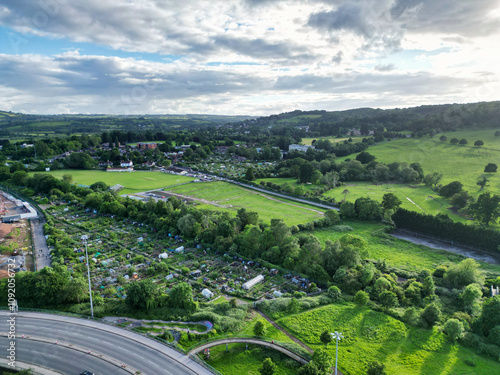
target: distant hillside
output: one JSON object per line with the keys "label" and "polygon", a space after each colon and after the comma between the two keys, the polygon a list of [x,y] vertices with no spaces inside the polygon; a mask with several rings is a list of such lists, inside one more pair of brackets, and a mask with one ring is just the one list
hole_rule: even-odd
{"label": "distant hillside", "polygon": [[371,131],[389,131],[393,132],[408,131],[425,134],[433,131],[451,131],[459,129],[477,129],[500,128],[500,101],[494,102],[487,102],[463,104],[428,105],[409,108],[381,109],[363,108],[341,111],[302,111],[298,110],[291,112],[268,116],[242,122],[240,125],[274,127],[307,126],[311,136],[332,136],[346,133],[347,129],[360,129],[362,134],[367,134]]}
{"label": "distant hillside", "polygon": [[61,135],[75,135],[87,133],[100,133],[106,131],[118,130],[123,132],[132,131],[148,131],[159,132],[171,130],[185,130],[216,126],[253,119],[249,116],[229,116],[196,114],[184,115],[137,115],[133,116],[115,115],[30,115],[0,111],[0,138],[40,138]]}

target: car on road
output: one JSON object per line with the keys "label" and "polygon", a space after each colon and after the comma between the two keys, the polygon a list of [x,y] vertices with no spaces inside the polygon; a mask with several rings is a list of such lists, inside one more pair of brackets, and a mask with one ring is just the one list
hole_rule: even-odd
{"label": "car on road", "polygon": [[82,372],[81,371],[80,375],[94,375],[94,373],[90,371],[86,370]]}

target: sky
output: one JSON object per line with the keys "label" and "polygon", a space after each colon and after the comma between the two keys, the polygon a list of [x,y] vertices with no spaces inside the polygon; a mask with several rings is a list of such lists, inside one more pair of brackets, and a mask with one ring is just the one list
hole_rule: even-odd
{"label": "sky", "polygon": [[0,110],[37,114],[216,114],[260,116],[297,110],[340,110],[363,107],[383,108],[408,107],[426,104],[461,103],[500,100],[500,0],[285,0],[0,0]]}

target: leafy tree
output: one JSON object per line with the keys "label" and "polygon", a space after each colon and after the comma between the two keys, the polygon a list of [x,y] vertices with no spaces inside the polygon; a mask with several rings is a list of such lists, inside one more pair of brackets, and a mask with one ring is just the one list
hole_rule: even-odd
{"label": "leafy tree", "polygon": [[254,171],[252,167],[248,167],[245,174],[245,179],[249,181],[252,181],[256,179],[254,173]]}
{"label": "leafy tree", "polygon": [[149,279],[145,280],[139,281],[130,284],[127,291],[127,296],[126,301],[128,305],[134,308],[139,309],[144,309],[149,310],[149,309],[157,307],[160,295],[161,294],[157,286]]}
{"label": "leafy tree", "polygon": [[444,279],[450,286],[455,287],[462,287],[471,284],[476,283],[480,285],[484,284],[484,277],[480,267],[479,263],[473,259],[468,258],[464,260],[457,264],[450,266],[446,271],[444,275]]}
{"label": "leafy tree", "polygon": [[488,180],[486,177],[484,177],[476,183],[479,187],[480,185],[480,190],[483,190],[484,187],[487,186]]}
{"label": "leafy tree", "polygon": [[460,145],[464,145],[468,144],[468,141],[467,140],[463,138],[463,140],[462,138],[459,142]]}
{"label": "leafy tree", "polygon": [[480,222],[485,225],[489,225],[491,222],[495,223],[500,215],[500,195],[493,195],[488,192],[480,195],[476,202],[469,205],[469,210],[473,217]]}
{"label": "leafy tree", "polygon": [[298,312],[300,308],[300,305],[298,300],[294,297],[293,297],[288,304],[287,308],[287,312],[294,314]]}
{"label": "leafy tree", "polygon": [[254,335],[259,336],[263,336],[265,332],[265,327],[263,322],[259,320],[259,321],[256,322],[253,329]]}
{"label": "leafy tree", "polygon": [[447,137],[444,135],[443,134],[440,138],[441,143],[442,142],[446,142],[447,141]]}
{"label": "leafy tree", "polygon": [[481,140],[477,140],[476,142],[475,140],[474,146],[479,147],[479,146],[483,146],[484,144],[485,143]]}
{"label": "leafy tree", "polygon": [[275,365],[271,359],[272,358],[266,358],[263,362],[263,364],[259,371],[261,375],[272,375],[276,372],[277,368],[276,363]]}
{"label": "leafy tree", "polygon": [[398,299],[395,293],[391,291],[385,291],[379,294],[379,300],[381,304],[385,307],[389,308],[398,306]]}
{"label": "leafy tree", "polygon": [[454,181],[442,187],[439,192],[440,195],[446,197],[452,197],[453,195],[461,192],[463,187],[462,183],[458,181]]}
{"label": "leafy tree", "polygon": [[309,363],[301,367],[298,373],[298,375],[323,375],[323,373],[318,366],[317,362],[311,361]]}
{"label": "leafy tree", "polygon": [[450,141],[451,144],[458,144],[459,142],[460,141],[456,138],[452,138]]}
{"label": "leafy tree", "polygon": [[340,223],[340,218],[339,214],[337,210],[329,210],[325,212],[324,215],[330,225],[336,225]]}
{"label": "leafy tree", "polygon": [[467,191],[462,191],[459,193],[455,194],[451,197],[450,202],[454,207],[460,209],[466,207],[469,203],[473,201],[474,198],[472,196],[471,197]]}
{"label": "leafy tree", "polygon": [[455,343],[457,339],[461,338],[463,335],[464,331],[464,327],[462,322],[457,319],[451,319],[447,320],[443,328],[444,331],[447,335],[449,339],[452,343]]}
{"label": "leafy tree", "polygon": [[484,170],[485,173],[492,173],[497,172],[497,168],[498,168],[496,164],[492,163],[488,163]]}
{"label": "leafy tree", "polygon": [[495,131],[494,135],[495,137],[500,136],[500,131]]}
{"label": "leafy tree", "polygon": [[369,294],[361,290],[360,290],[355,294],[353,302],[357,304],[358,305],[363,306],[367,304],[369,300]]}
{"label": "leafy tree", "polygon": [[320,341],[326,346],[333,341],[333,339],[329,331],[327,330],[326,330],[322,332],[320,336]]}
{"label": "leafy tree", "polygon": [[63,174],[62,179],[65,182],[69,184],[73,181],[73,176],[71,174],[65,173],[67,174]]}
{"label": "leafy tree", "polygon": [[337,301],[341,296],[341,290],[336,286],[330,286],[328,290],[328,296],[334,300]]}
{"label": "leafy tree", "polygon": [[441,310],[437,304],[433,303],[426,307],[422,313],[422,318],[431,326],[440,321],[442,316]]}
{"label": "leafy tree", "polygon": [[321,181],[321,183],[325,184],[329,189],[331,189],[335,188],[338,184],[340,180],[338,172],[332,171],[330,172],[326,172]]}
{"label": "leafy tree", "polygon": [[431,296],[435,294],[435,286],[434,282],[433,277],[429,275],[424,279],[422,287],[422,292],[423,292],[425,296]]}
{"label": "leafy tree", "polygon": [[310,162],[306,162],[300,165],[299,174],[299,181],[302,183],[311,182],[314,170],[316,170],[315,169]]}
{"label": "leafy tree", "polygon": [[376,159],[376,157],[365,151],[362,152],[356,156],[356,160],[357,160],[363,164],[368,164]]}
{"label": "leafy tree", "polygon": [[346,202],[346,198],[349,193],[350,195],[350,191],[347,189],[343,189],[345,190],[341,193],[344,194],[344,200],[342,201]]}
{"label": "leafy tree", "polygon": [[443,175],[437,172],[435,172],[425,175],[423,180],[426,185],[429,186],[434,186],[438,184],[441,179]]}
{"label": "leafy tree", "polygon": [[374,200],[366,197],[360,197],[355,202],[355,210],[358,218],[362,220],[379,220],[382,215],[382,210],[380,204]]}
{"label": "leafy tree", "polygon": [[381,204],[385,211],[386,210],[396,210],[402,203],[401,201],[395,194],[391,193],[385,193],[383,197],[382,202]]}
{"label": "leafy tree", "polygon": [[371,362],[368,366],[367,371],[367,375],[386,375],[385,366],[385,365],[378,362]]}
{"label": "leafy tree", "polygon": [[488,335],[492,329],[496,326],[500,325],[500,295],[492,297],[485,300],[480,317],[481,326],[484,335]]}
{"label": "leafy tree", "polygon": [[353,218],[356,216],[355,205],[351,202],[345,202],[341,204],[339,212],[342,218],[346,218],[349,219],[349,218]]}
{"label": "leafy tree", "polygon": [[170,305],[175,308],[182,308],[191,311],[196,310],[196,305],[193,299],[192,293],[192,289],[190,285],[184,282],[182,282],[177,285],[173,287],[169,294]]}
{"label": "leafy tree", "polygon": [[322,348],[319,348],[314,351],[312,361],[316,363],[321,372],[321,373],[325,374],[330,373],[330,368],[332,367],[333,363],[333,359],[328,352],[328,351]]}
{"label": "leafy tree", "polygon": [[460,300],[461,298],[464,308],[464,310],[472,315],[476,315],[480,308],[480,304],[481,298],[483,294],[480,285],[475,283],[473,284],[469,284],[460,295]]}

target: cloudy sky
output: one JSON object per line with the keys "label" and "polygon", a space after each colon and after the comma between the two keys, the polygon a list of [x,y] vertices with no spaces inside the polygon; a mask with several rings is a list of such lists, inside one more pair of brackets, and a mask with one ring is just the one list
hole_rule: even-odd
{"label": "cloudy sky", "polygon": [[285,0],[0,0],[0,109],[29,113],[106,113],[117,114],[194,113],[263,115],[288,111],[316,109],[337,110],[361,107],[393,108],[426,104],[476,102],[500,99],[500,56],[498,44],[500,33],[500,4],[498,0]]}

